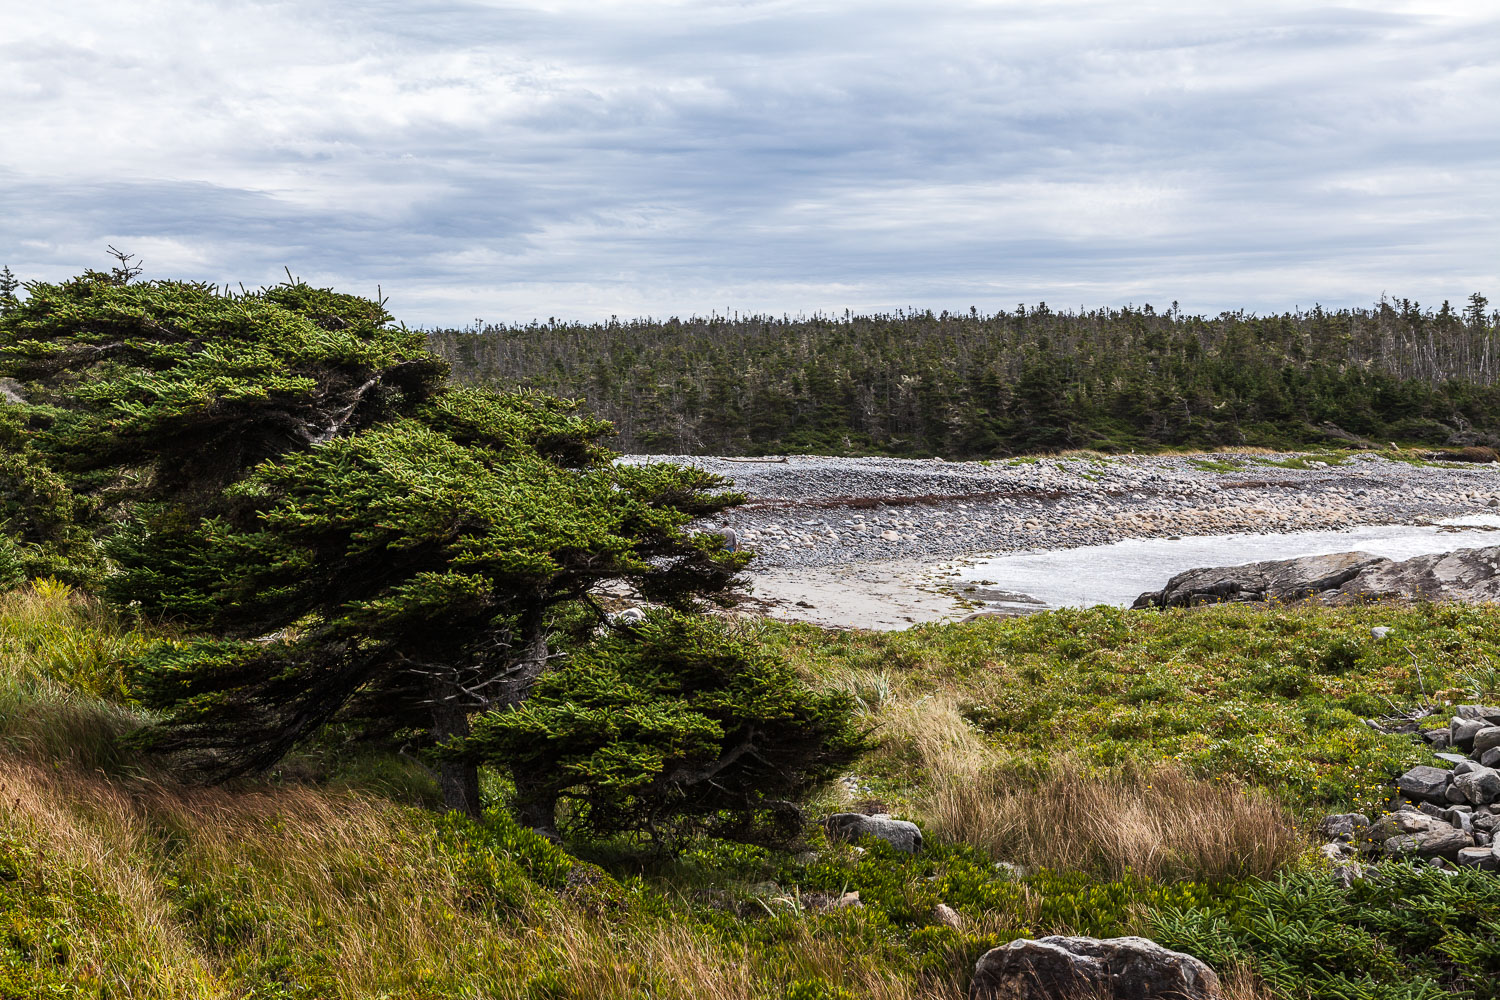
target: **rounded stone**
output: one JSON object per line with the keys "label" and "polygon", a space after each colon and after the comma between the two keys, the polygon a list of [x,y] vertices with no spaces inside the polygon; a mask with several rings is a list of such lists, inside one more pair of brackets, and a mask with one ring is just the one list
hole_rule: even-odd
{"label": "rounded stone", "polygon": [[1020,939],[985,953],[978,961],[968,994],[969,1000],[1054,1000],[1059,997],[1106,995],[1115,1000],[1220,1000],[1222,994],[1218,977],[1204,962],[1192,956],[1169,950],[1143,937],[1126,937],[1107,939],[1054,936],[1037,939]]}

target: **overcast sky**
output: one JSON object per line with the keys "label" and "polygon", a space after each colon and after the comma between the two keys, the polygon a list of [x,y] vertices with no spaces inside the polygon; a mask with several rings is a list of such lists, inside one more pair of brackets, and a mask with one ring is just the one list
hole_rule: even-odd
{"label": "overcast sky", "polygon": [[1479,290],[1500,301],[1500,8],[1495,3],[1045,2],[469,2],[465,0],[263,3],[192,0],[0,2],[0,260],[24,278],[54,279],[107,264],[106,243],[140,255],[149,275],[263,284],[290,270],[317,283],[370,294],[382,285],[397,316],[413,324],[752,311],[1003,308],[1044,300],[1056,308],[1150,303],[1205,312],[1369,304],[1383,293],[1434,304]]}

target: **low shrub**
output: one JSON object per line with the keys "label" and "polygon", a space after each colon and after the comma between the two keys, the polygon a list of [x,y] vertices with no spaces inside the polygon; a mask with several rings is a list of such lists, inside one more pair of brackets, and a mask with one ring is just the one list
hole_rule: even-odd
{"label": "low shrub", "polygon": [[1392,861],[1344,889],[1321,870],[1290,871],[1273,880],[1250,883],[1233,896],[1193,908],[1169,906],[1155,914],[1153,934],[1160,943],[1195,955],[1221,968],[1245,966],[1280,995],[1291,997],[1335,997],[1341,1000],[1433,1000],[1456,997],[1487,1000],[1500,996],[1500,878],[1468,868],[1452,872]]}

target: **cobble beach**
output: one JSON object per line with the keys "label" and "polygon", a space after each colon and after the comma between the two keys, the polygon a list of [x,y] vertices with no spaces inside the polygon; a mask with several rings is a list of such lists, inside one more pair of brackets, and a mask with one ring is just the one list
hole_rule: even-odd
{"label": "cobble beach", "polygon": [[1419,524],[1500,509],[1500,465],[1425,465],[1366,453],[1343,458],[1219,453],[1197,456],[1052,457],[985,462],[796,456],[766,460],[677,456],[630,456],[624,461],[666,460],[690,464],[732,479],[748,501],[718,522],[735,529],[741,545],[758,553],[750,572],[755,592],[782,615],[826,624],[892,627],[955,615],[963,605],[932,584],[928,571],[942,562],[972,555],[1092,546],[1132,538],[1304,531],[1374,525]]}

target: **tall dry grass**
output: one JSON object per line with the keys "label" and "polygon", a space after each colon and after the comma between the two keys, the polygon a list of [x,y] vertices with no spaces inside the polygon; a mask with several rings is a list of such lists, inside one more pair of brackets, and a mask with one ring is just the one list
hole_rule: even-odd
{"label": "tall dry grass", "polygon": [[1070,758],[1021,765],[995,748],[965,717],[964,708],[983,689],[970,682],[965,691],[942,684],[919,689],[909,672],[861,665],[824,677],[823,684],[852,694],[877,733],[878,745],[862,765],[885,775],[898,775],[914,790],[908,810],[939,839],[983,847],[1000,859],[1033,866],[1080,870],[1114,879],[1129,871],[1152,878],[1218,880],[1271,875],[1305,848],[1294,818],[1271,797],[1228,781],[1201,780],[1173,767],[1110,769],[1092,768]]}
{"label": "tall dry grass", "polygon": [[283,974],[329,998],[479,996],[517,1000],[550,994],[588,1000],[696,1000],[766,1000],[780,995],[781,983],[805,978],[840,984],[854,995],[882,1000],[957,1000],[963,994],[955,982],[901,976],[869,950],[868,916],[851,911],[844,924],[794,925],[774,944],[757,945],[664,915],[590,912],[535,888],[497,908],[485,896],[488,874],[438,841],[429,817],[376,799],[299,787],[255,790],[197,789],[101,775],[14,757],[0,757],[0,845],[35,845],[22,878],[53,901],[55,925],[67,936],[68,974],[87,986],[109,983],[114,996],[227,1000]]}
{"label": "tall dry grass", "polygon": [[1197,779],[1169,766],[1134,772],[1097,772],[1065,760],[1039,774],[1001,767],[951,772],[935,782],[922,804],[932,830],[939,838],[979,845],[1004,859],[1028,865],[1082,870],[1110,878],[1131,872],[1159,879],[1231,880],[1252,876],[1267,877],[1297,856],[1304,846],[1292,817],[1270,797],[1226,782]]}

